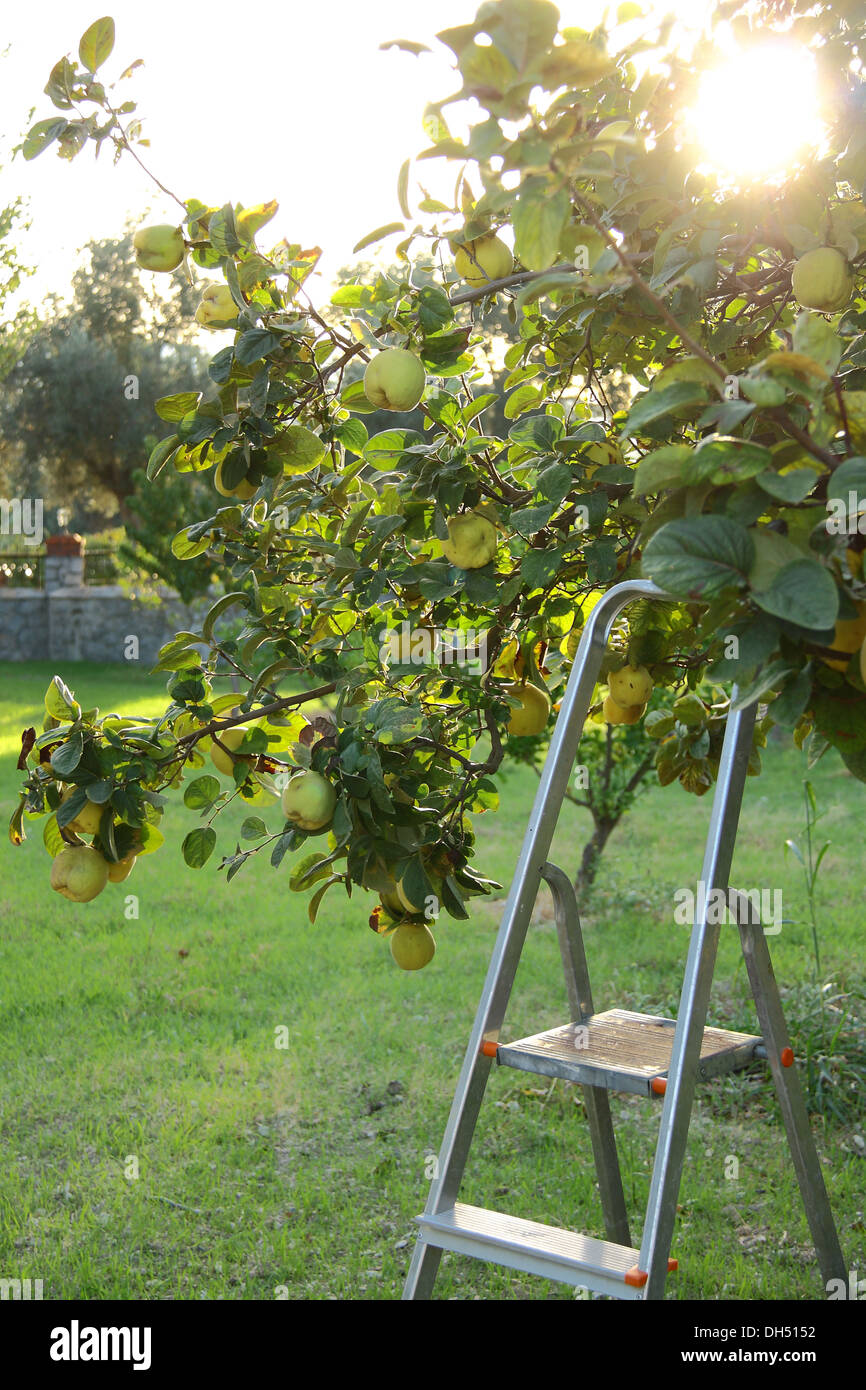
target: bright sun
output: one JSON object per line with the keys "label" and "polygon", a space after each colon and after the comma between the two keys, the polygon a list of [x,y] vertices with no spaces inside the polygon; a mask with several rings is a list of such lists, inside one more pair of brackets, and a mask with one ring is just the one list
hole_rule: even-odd
{"label": "bright sun", "polygon": [[694,127],[709,160],[717,169],[742,181],[784,173],[804,151],[819,145],[824,131],[819,116],[819,102],[814,62],[811,53],[797,45],[780,41],[760,45],[703,74],[698,99],[692,113]]}

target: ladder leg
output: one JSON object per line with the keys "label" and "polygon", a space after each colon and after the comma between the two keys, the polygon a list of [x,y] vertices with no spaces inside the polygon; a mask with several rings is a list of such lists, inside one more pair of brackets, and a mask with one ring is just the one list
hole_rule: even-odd
{"label": "ladder leg", "polygon": [[[456,1091],[425,1210],[427,1214],[437,1214],[456,1201],[493,1058],[481,1051],[482,1043],[501,1028],[540,880],[538,869],[532,872],[530,864],[523,855],[508,902],[514,899],[512,912],[507,908],[502,920]],[[419,1233],[402,1296],[405,1301],[430,1297],[442,1250],[432,1248]]]}
{"label": "ladder leg", "polygon": [[834,1277],[847,1281],[847,1272],[810,1126],[802,1087],[796,1069],[765,933],[761,924],[742,920],[745,914],[737,913],[743,951],[757,1010],[760,1026],[787,1133],[788,1142],[815,1248],[825,1285]]}
{"label": "ladder leg", "polygon": [[[517,866],[502,918],[451,1109],[438,1162],[438,1174],[431,1185],[425,1210],[428,1215],[438,1214],[456,1201],[491,1066],[491,1057],[481,1052],[482,1044],[497,1042],[541,878],[541,869],[546,860],[603,657],[609,629],[618,612],[634,599],[659,592],[647,581],[626,581],[604,596],[594,608],[584,630],[551,741]],[[427,1243],[420,1234],[402,1296],[408,1300],[428,1296],[435,1277],[436,1263],[430,1258]]]}
{"label": "ladder leg", "polygon": [[649,1273],[643,1296],[649,1300],[663,1297],[701,1046],[721,925],[708,923],[707,896],[714,890],[727,888],[757,708],[755,703],[728,716],[702,871],[664,1099],[639,1262],[640,1269]]}
{"label": "ladder leg", "polygon": [[[607,1090],[584,1085],[581,1089],[588,1121],[606,1233],[608,1240],[629,1247],[631,1242],[615,1136]],[[556,924],[572,1019],[578,1023],[594,1014],[589,975],[575,892],[570,879],[557,866],[547,863],[540,870],[553,894]]]}

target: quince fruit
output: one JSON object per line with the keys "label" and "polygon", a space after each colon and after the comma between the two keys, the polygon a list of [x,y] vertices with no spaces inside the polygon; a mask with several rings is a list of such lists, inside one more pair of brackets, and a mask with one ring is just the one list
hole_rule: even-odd
{"label": "quince fruit", "polygon": [[610,725],[630,725],[638,722],[644,713],[645,705],[641,704],[626,707],[621,705],[609,695],[605,699],[603,705],[603,718]]}
{"label": "quince fruit", "polygon": [[331,825],[338,795],[332,784],[320,774],[311,770],[305,770],[294,774],[280,796],[283,813],[296,827],[309,832],[322,830]]}
{"label": "quince fruit", "polygon": [[498,539],[495,526],[488,519],[472,511],[448,519],[447,524],[449,539],[443,543],[443,553],[450,563],[465,570],[482,568],[491,562],[496,554]]}
{"label": "quince fruit", "polygon": [[[217,744],[213,743],[210,752],[211,760],[216,768],[225,775],[232,777],[235,759]],[[218,732],[217,736],[225,747],[233,751],[237,749],[248,731],[248,726],[242,725],[237,725]]]}
{"label": "quince fruit", "polygon": [[533,683],[512,682],[505,686],[504,694],[520,701],[519,706],[511,710],[507,731],[510,735],[521,737],[536,735],[542,732],[547,725],[551,709],[551,700],[546,690]]}
{"label": "quince fruit", "polygon": [[382,351],[372,358],[365,371],[364,378],[364,391],[371,404],[378,408],[399,412],[407,412],[415,408],[422,398],[426,383],[426,373],[420,358],[409,350],[401,348],[390,348]]}
{"label": "quince fruit", "polygon": [[794,296],[801,307],[813,309],[826,313],[834,313],[843,309],[850,299],[853,288],[853,277],[845,256],[833,247],[823,247],[805,253],[797,261],[792,272],[792,288]]}
{"label": "quince fruit", "polygon": [[489,282],[506,277],[512,272],[514,262],[511,250],[497,235],[491,233],[473,240],[457,247],[455,255],[455,267],[458,274],[471,288],[482,288]]}
{"label": "quince fruit", "polygon": [[646,667],[626,665],[618,671],[609,673],[608,684],[610,696],[617,704],[625,708],[647,704],[653,689],[653,681]]}
{"label": "quince fruit", "polygon": [[212,284],[205,288],[195,314],[196,322],[215,331],[220,328],[232,326],[237,323],[238,309],[228,287],[224,285]]}
{"label": "quince fruit", "polygon": [[[73,832],[80,835],[94,835],[98,833],[103,810],[103,806],[87,801],[82,809],[66,827]],[[74,794],[75,788],[70,788],[61,796],[61,804],[67,801]]]}
{"label": "quince fruit", "polygon": [[866,636],[866,603],[860,602],[857,606],[857,617],[853,619],[845,619],[837,620],[834,631],[834,636],[831,646],[835,650],[849,655],[839,659],[825,657],[821,658],[824,663],[833,669],[843,672],[847,671],[851,654],[861,648]]}
{"label": "quince fruit", "polygon": [[123,882],[128,877],[135,865],[137,855],[132,851],[116,862],[108,862],[108,881],[113,882]]}
{"label": "quince fruit", "polygon": [[139,228],[133,238],[133,244],[136,262],[140,268],[155,272],[171,272],[181,264],[184,254],[184,240],[181,228],[165,224]]}
{"label": "quince fruit", "polygon": [[227,497],[234,497],[244,500],[250,499],[257,490],[256,486],[246,478],[242,479],[234,488],[228,488],[223,481],[222,473],[223,461],[216,465],[213,479],[215,488],[220,495]]}
{"label": "quince fruit", "polygon": [[599,466],[610,464],[624,464],[624,458],[618,443],[607,441],[594,441],[582,448],[580,457],[587,461],[584,471],[585,477],[590,478]]}
{"label": "quince fruit", "polygon": [[90,846],[71,846],[62,850],[53,861],[50,876],[51,887],[69,900],[76,902],[88,902],[103,891],[108,881],[109,865],[100,853]]}
{"label": "quince fruit", "polygon": [[426,924],[404,921],[399,923],[390,938],[390,951],[395,962],[402,970],[413,971],[424,968],[433,958],[436,948],[435,939]]}

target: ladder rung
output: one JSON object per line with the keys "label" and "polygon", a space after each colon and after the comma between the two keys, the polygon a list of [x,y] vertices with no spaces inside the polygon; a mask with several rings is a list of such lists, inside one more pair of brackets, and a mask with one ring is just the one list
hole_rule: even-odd
{"label": "ladder rung", "polygon": [[[416,1218],[428,1244],[565,1283],[612,1295],[620,1299],[639,1299],[647,1276],[637,1269],[639,1251],[632,1248],[502,1213],[459,1203],[438,1214],[426,1214]],[[676,1268],[676,1261],[669,1261],[668,1268]]]}
{"label": "ladder rung", "polygon": [[[664,1094],[663,1080],[669,1072],[676,1020],[616,1009],[593,1015],[581,1024],[573,1023],[507,1044],[500,1044],[495,1053],[500,1064],[546,1076],[559,1077],[586,1085],[646,1095]],[[704,1079],[744,1068],[753,1061],[763,1039],[759,1036],[708,1027],[704,1029],[698,1075]]]}

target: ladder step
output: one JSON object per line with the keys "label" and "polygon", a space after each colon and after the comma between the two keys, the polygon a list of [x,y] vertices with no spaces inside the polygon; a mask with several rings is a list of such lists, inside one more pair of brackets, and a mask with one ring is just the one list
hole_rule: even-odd
{"label": "ladder step", "polygon": [[[425,1214],[416,1218],[427,1243],[434,1246],[623,1299],[639,1299],[647,1276],[638,1269],[638,1250],[555,1227],[482,1208],[456,1203],[453,1207],[437,1214]],[[676,1268],[676,1261],[668,1261],[668,1268]]]}
{"label": "ladder step", "polygon": [[[676,1020],[615,1009],[590,1016],[584,1023],[572,1023],[507,1044],[485,1043],[482,1049],[501,1064],[529,1072],[613,1090],[646,1095],[663,1094],[670,1064]],[[698,1075],[703,1080],[746,1067],[763,1051],[762,1037],[709,1027],[704,1029]]]}

